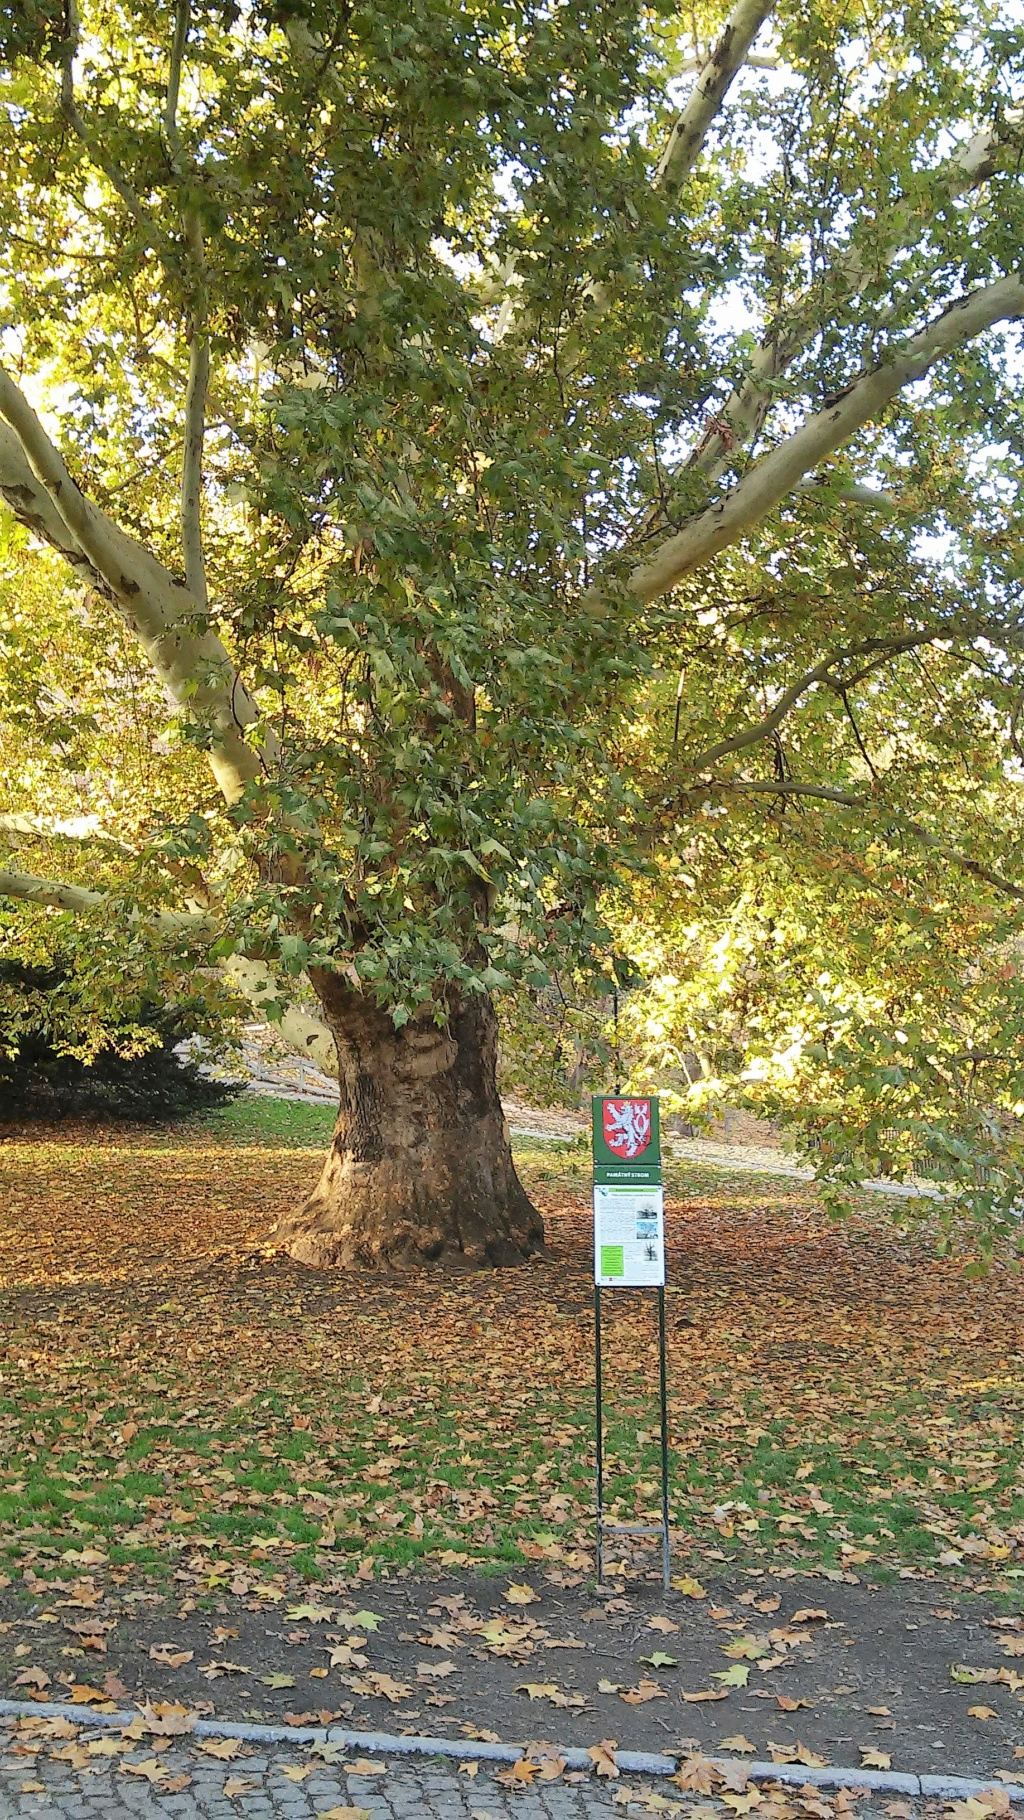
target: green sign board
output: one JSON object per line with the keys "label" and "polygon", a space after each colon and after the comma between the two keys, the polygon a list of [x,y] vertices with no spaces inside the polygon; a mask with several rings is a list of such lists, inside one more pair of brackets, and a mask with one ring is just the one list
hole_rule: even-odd
{"label": "green sign board", "polygon": [[659,1109],[657,1099],[619,1096],[596,1096],[593,1101],[594,1205],[594,1266],[596,1287],[663,1287],[665,1280],[663,1198],[660,1149]]}

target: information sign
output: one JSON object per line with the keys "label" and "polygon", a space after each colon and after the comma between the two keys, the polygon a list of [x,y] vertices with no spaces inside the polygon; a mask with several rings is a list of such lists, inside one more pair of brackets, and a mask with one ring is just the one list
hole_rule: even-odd
{"label": "information sign", "polygon": [[665,1284],[663,1190],[660,1184],[637,1186],[629,1183],[599,1182],[594,1185],[595,1253],[595,1283],[602,1287],[659,1287]]}
{"label": "information sign", "polygon": [[[663,1585],[670,1584],[670,1556],[666,1345],[664,1208],[661,1168],[659,1110],[657,1098],[615,1095],[593,1098],[594,1309],[595,1332],[597,1564],[599,1582],[603,1581],[605,1544],[608,1535],[661,1536]],[[659,1525],[608,1523],[604,1513],[604,1437],[601,1296],[605,1289],[650,1288],[657,1289],[661,1450],[661,1521]]]}

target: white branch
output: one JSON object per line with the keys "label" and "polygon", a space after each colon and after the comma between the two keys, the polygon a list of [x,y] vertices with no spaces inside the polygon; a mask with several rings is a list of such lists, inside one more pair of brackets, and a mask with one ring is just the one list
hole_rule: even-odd
{"label": "white branch", "polygon": [[1005,126],[985,129],[930,174],[924,222],[919,201],[897,200],[883,222],[874,224],[880,230],[868,253],[851,246],[807,291],[789,301],[753,354],[747,374],[714,417],[706,433],[687,460],[682,471],[696,469],[714,483],[728,468],[732,449],[747,444],[762,424],[772,401],[772,384],[809,344],[820,325],[823,303],[831,310],[856,295],[868,279],[879,270],[949,202],[985,181],[1019,148],[1021,116],[1018,111],[1009,117],[1010,133]]}
{"label": "white branch", "polygon": [[[78,886],[10,870],[0,870],[0,896],[76,914],[109,910],[110,900],[105,894]],[[337,1079],[338,1059],[333,1037],[325,1024],[301,1007],[289,1005],[277,1023],[283,1037],[298,1051],[316,1063],[325,1072]],[[234,954],[217,965],[229,983],[265,1017],[269,1004],[281,1004],[281,988],[267,963]],[[204,940],[215,932],[210,919],[196,914],[164,911],[146,915],[146,924],[158,933],[180,937],[184,932]]]}
{"label": "white branch", "polygon": [[[313,1014],[296,1005],[288,1005],[280,1019],[275,1021],[277,1029],[293,1049],[315,1063],[324,1072],[336,1080],[339,1070],[337,1049],[328,1027]],[[268,1003],[280,1004],[282,996],[280,985],[269,967],[263,962],[234,954],[223,963],[223,969],[228,979],[250,1002],[259,1015],[266,1017]]]}
{"label": "white branch", "polygon": [[[110,895],[64,882],[7,869],[0,871],[0,897],[13,898],[78,914],[110,909]],[[175,936],[194,935],[201,939],[214,934],[214,927],[209,918],[192,912],[159,911],[146,914],[145,922],[160,934]]]}
{"label": "white branch", "polygon": [[721,109],[729,89],[747,59],[747,55],[759,29],[773,9],[773,0],[737,0],[711,56],[702,69],[688,101],[677,118],[657,168],[654,183],[658,189],[678,189],[693,170],[712,124]]}
{"label": "white branch", "polygon": [[232,803],[276,756],[276,740],[265,732],[259,752],[247,743],[244,730],[258,720],[258,711],[220,639],[206,627],[195,630],[200,606],[189,590],[178,585],[152,553],[128,535],[84,496],[26,397],[7,372],[0,368],[0,431],[5,423],[10,435],[0,435],[0,488],[17,515],[56,546],[81,571],[88,573],[113,600],[140,641],[156,673],[174,701],[204,724],[210,736],[210,763],[225,798]]}
{"label": "white branch", "polygon": [[1024,279],[1010,275],[957,300],[916,335],[888,350],[882,363],[861,375],[748,470],[730,493],[698,513],[676,533],[665,540],[649,562],[637,566],[628,577],[628,590],[643,601],[653,600],[752,528],[797,487],[801,480],[865,424],[878,418],[903,387],[922,378],[939,360],[997,323],[1024,316]]}
{"label": "white branch", "polygon": [[95,815],[69,818],[51,818],[25,813],[0,813],[0,833],[15,842],[21,839],[51,839],[93,843],[128,854],[133,852],[129,845],[104,830]]}

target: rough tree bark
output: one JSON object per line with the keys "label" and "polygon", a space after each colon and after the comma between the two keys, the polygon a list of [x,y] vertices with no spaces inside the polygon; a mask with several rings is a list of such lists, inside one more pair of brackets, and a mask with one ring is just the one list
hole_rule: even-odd
{"label": "rough tree bark", "polygon": [[543,1249],[543,1224],[517,1177],[497,1088],[497,1026],[493,1006],[485,995],[469,995],[452,1006],[447,1029],[413,1023],[396,1030],[391,1020],[332,976],[320,976],[314,982],[339,1052],[340,1109],[331,1148],[316,1188],[279,1226],[276,1235],[291,1257],[316,1268],[386,1265],[397,1269],[425,1263],[470,1269],[519,1263]]}

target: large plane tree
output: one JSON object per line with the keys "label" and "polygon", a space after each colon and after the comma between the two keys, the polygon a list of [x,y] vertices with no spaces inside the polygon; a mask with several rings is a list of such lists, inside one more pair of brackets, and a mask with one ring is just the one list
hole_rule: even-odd
{"label": "large plane tree", "polygon": [[1002,801],[1018,656],[1021,275],[1024,30],[977,2],[645,5],[639,0],[139,0],[4,0],[0,94],[0,494],[8,507],[3,587],[9,751],[5,896],[79,916],[99,945],[152,938],[230,976],[340,1077],[339,1123],[319,1184],[284,1226],[285,1242],[308,1263],[517,1262],[542,1245],[542,1225],[516,1177],[497,1093],[495,995],[542,988],[560,967],[609,969],[608,905],[689,891],[699,871],[727,913],[731,826],[743,828],[744,890],[761,840],[779,878],[778,841],[858,827],[905,869],[908,851],[1013,904]]}

